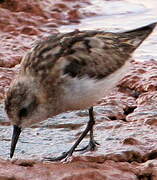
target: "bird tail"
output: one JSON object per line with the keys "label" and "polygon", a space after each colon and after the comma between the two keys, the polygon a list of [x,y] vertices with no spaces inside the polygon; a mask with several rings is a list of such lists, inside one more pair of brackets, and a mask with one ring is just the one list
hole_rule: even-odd
{"label": "bird tail", "polygon": [[152,23],[150,24],[145,26],[132,30],[120,33],[121,45],[123,45],[123,47],[128,47],[125,45],[129,45],[130,49],[127,49],[127,50],[132,52],[133,51],[145,40],[154,29],[157,23]]}

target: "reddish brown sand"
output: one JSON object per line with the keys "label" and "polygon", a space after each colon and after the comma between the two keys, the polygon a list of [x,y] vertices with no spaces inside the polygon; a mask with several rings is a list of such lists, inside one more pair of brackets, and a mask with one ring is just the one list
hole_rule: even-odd
{"label": "reddish brown sand", "polygon": [[[84,155],[74,156],[70,162],[66,163],[54,163],[31,160],[17,160],[15,161],[0,159],[0,180],[81,180],[140,180],[157,180],[157,144],[156,146],[157,133],[156,129],[157,123],[157,62],[153,60],[145,62],[133,62],[129,72],[119,83],[119,84],[108,97],[103,98],[99,103],[103,117],[101,119],[96,112],[97,119],[96,130],[97,135],[102,141],[100,146],[97,151]],[[0,40],[1,44],[0,49],[0,99],[3,100],[5,92],[20,67],[19,64],[23,55],[31,46],[33,41],[42,36],[43,38],[51,33],[55,33],[58,26],[65,24],[79,23],[80,19],[94,14],[81,11],[82,7],[89,3],[88,0],[72,0],[61,0],[56,2],[51,0],[37,1],[27,0],[23,1],[17,0],[8,0],[0,4]],[[114,137],[109,137],[103,140],[103,133],[108,134],[114,129],[117,133],[115,143],[114,142]],[[71,130],[75,130],[76,126],[71,125]],[[10,125],[3,122],[1,125]],[[56,128],[54,124],[52,128]]]}
{"label": "reddish brown sand", "polygon": [[13,163],[1,160],[0,169],[0,180],[23,180],[27,179],[40,180],[50,180],[48,179],[55,180],[92,180],[90,179],[99,180],[142,180],[157,179],[157,173],[156,168],[157,164],[157,160],[151,160],[144,163],[140,163],[140,164],[135,162],[131,163],[125,162],[115,162],[111,160],[104,161],[100,161],[100,160],[96,158],[93,160],[88,159],[76,158],[73,162],[65,164],[61,163],[46,163],[26,161],[20,162],[22,161],[17,161]]}

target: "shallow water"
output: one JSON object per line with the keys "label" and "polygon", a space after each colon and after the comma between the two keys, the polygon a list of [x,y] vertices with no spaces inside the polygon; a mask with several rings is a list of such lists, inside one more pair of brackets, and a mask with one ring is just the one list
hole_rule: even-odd
{"label": "shallow water", "polygon": [[[82,126],[85,125],[88,119],[87,112],[85,111],[75,112],[65,113],[44,122],[43,125],[33,128],[25,129],[21,136],[15,153],[15,157],[22,158],[39,158],[44,156],[48,156],[57,154],[69,149],[72,144],[78,136],[81,130],[83,130]],[[75,29],[103,29],[107,31],[112,31],[114,32],[128,30],[135,28],[157,21],[157,13],[156,9],[157,5],[157,0],[130,0],[114,1],[92,0],[92,4],[84,8],[83,11],[89,10],[94,13],[98,14],[98,16],[82,19],[80,24],[74,25],[61,26],[59,30],[63,32],[71,31]],[[139,48],[134,54],[134,59],[140,60],[157,59],[157,29],[152,34]],[[111,147],[114,143],[115,148],[115,152],[117,150],[116,143],[120,141],[120,136],[117,136],[119,130],[113,131],[111,133],[110,129],[102,132],[96,132],[96,139],[100,142],[106,138],[106,141],[101,147],[97,153],[101,153],[106,147],[106,152],[110,152]],[[12,127],[8,126],[0,126],[0,157],[7,158],[9,157],[10,139],[12,131]],[[102,110],[100,106],[95,107],[96,114],[96,118],[99,119],[100,123],[98,126],[100,127],[104,117],[101,113]],[[4,116],[2,111],[0,115],[1,122]],[[114,122],[114,125],[119,123],[120,125],[121,122]],[[107,122],[107,123],[112,125],[113,122]],[[113,138],[107,139],[110,135]]]}

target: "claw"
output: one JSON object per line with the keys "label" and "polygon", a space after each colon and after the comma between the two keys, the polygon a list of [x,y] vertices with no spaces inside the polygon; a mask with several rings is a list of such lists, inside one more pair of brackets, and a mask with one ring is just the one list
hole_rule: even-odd
{"label": "claw", "polygon": [[44,157],[44,160],[49,161],[53,161],[51,162],[56,161],[60,161],[64,159],[66,159],[63,161],[67,161],[68,157],[71,157],[72,155],[73,154],[69,151],[65,152],[63,152],[62,155],[61,155],[57,157],[51,157],[53,158],[49,157]]}
{"label": "claw", "polygon": [[84,152],[90,151],[94,151],[96,149],[97,145],[101,145],[99,143],[94,140],[90,141],[88,145],[80,149],[76,149],[75,152],[82,151],[86,151]]}

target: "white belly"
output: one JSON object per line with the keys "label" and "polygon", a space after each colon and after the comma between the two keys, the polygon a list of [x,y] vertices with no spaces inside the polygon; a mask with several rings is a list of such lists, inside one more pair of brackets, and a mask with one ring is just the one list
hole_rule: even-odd
{"label": "white belly", "polygon": [[88,108],[92,106],[100,99],[104,96],[108,94],[112,88],[116,86],[118,82],[124,75],[128,70],[129,64],[130,64],[128,60],[122,67],[110,75],[109,74],[106,78],[99,80],[94,79],[87,77],[81,78],[83,79],[73,78],[69,79],[64,88],[65,92],[63,99],[63,104],[65,105],[65,109],[68,110],[75,110]]}

